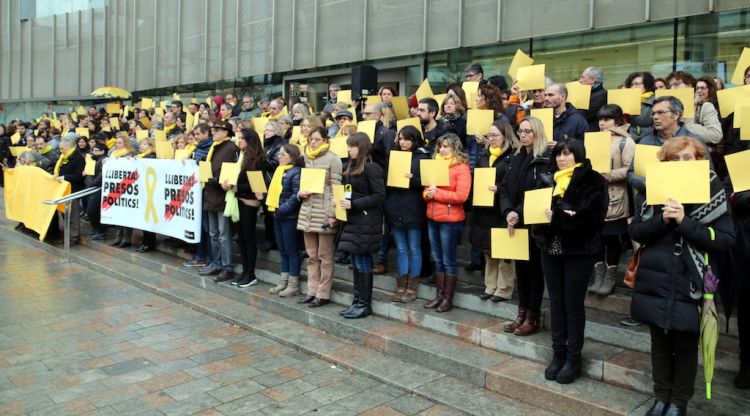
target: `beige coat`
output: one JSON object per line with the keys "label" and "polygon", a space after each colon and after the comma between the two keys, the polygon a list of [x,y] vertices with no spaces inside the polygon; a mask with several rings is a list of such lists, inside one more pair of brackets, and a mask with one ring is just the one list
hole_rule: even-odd
{"label": "beige coat", "polygon": [[721,121],[714,105],[710,102],[706,102],[696,107],[696,114],[694,120],[685,120],[685,127],[691,132],[703,139],[706,144],[717,144],[721,142],[723,135]]}
{"label": "beige coat", "polygon": [[[335,218],[335,212],[332,204],[333,196],[332,185],[341,183],[342,175],[342,164],[340,158],[335,154],[327,150],[315,159],[311,159],[303,152],[306,168],[319,168],[327,170],[326,174],[324,192],[321,194],[313,194],[307,199],[303,201],[300,209],[298,218],[297,229],[306,232],[310,232],[326,234],[336,234],[336,228],[327,227],[329,218]],[[322,228],[325,224],[327,228]]]}
{"label": "beige coat", "polygon": [[[611,172],[602,174],[608,183],[609,205],[605,221],[612,221],[630,217],[629,206],[629,196],[627,190],[627,173],[634,159],[635,151],[635,143],[628,133],[629,125],[623,125],[612,130],[611,145],[610,149],[612,161],[612,168]],[[625,140],[622,152],[620,150],[621,143],[623,139]]]}

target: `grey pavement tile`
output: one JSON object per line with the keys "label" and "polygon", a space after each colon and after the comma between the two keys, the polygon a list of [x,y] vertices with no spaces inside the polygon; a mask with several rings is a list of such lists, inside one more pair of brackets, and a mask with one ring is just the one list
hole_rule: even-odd
{"label": "grey pavement tile", "polygon": [[115,376],[111,376],[101,381],[102,383],[111,388],[119,387],[124,385],[137,383],[143,381],[150,379],[156,376],[151,372],[145,369],[141,369],[136,371]]}
{"label": "grey pavement tile", "polygon": [[299,362],[296,358],[286,355],[281,355],[258,362],[257,362],[251,366],[261,371],[266,372],[272,371],[281,368],[289,366]]}
{"label": "grey pavement tile", "polygon": [[190,395],[184,399],[161,407],[158,410],[169,416],[180,416],[189,415],[207,409],[214,407],[221,404],[217,399],[205,393],[199,393],[201,394]]}
{"label": "grey pavement tile", "polygon": [[107,366],[101,368],[102,371],[108,375],[113,376],[127,373],[142,369],[153,365],[154,363],[148,359],[144,357],[136,357],[126,361],[121,362]]}
{"label": "grey pavement tile", "polygon": [[391,408],[407,415],[414,415],[434,405],[434,403],[420,396],[407,393],[387,403]]}
{"label": "grey pavement tile", "polygon": [[281,397],[292,398],[300,395],[314,390],[318,388],[318,387],[305,381],[301,379],[296,379],[298,380],[294,380],[274,386],[272,389],[275,393],[280,395]]}
{"label": "grey pavement tile", "polygon": [[271,372],[252,377],[252,380],[266,387],[273,387],[280,384],[287,382],[288,378],[278,374]]}
{"label": "grey pavement tile", "polygon": [[265,389],[265,387],[251,380],[246,380],[227,385],[223,387],[219,387],[207,393],[216,398],[220,401],[226,403],[237,399],[260,391]]}
{"label": "grey pavement tile", "polygon": [[260,411],[264,414],[270,416],[285,416],[300,415],[322,407],[328,403],[321,403],[310,397],[304,395],[282,402],[276,402],[269,406],[265,407]]}
{"label": "grey pavement tile", "polygon": [[151,366],[148,370],[157,376],[172,373],[176,371],[185,370],[196,367],[196,363],[188,358],[180,359],[169,361]]}
{"label": "grey pavement tile", "polygon": [[233,357],[237,355],[236,352],[226,348],[220,348],[209,351],[188,357],[198,365],[200,365]]}
{"label": "grey pavement tile", "polygon": [[311,391],[300,397],[302,397],[316,401],[322,404],[328,404],[353,395],[362,391],[363,389],[357,386],[348,383],[348,380],[343,380],[338,382],[337,382],[315,390]]}
{"label": "grey pavement tile", "polygon": [[335,402],[346,408],[358,412],[356,413],[363,412],[388,402],[394,398],[387,394],[380,392],[362,391],[364,392],[357,393]]}
{"label": "grey pavement tile", "polygon": [[337,367],[333,368],[330,363],[326,368],[308,375],[304,377],[304,380],[318,386],[325,386],[334,383],[351,376],[351,371]]}
{"label": "grey pavement tile", "polygon": [[354,416],[360,413],[345,407],[338,403],[331,403],[333,404],[326,405],[317,409],[315,409],[303,414],[305,416]]}
{"label": "grey pavement tile", "polygon": [[[245,366],[243,367],[235,368],[231,370],[209,376],[210,379],[217,382],[221,384],[229,384],[243,380],[249,379],[257,376],[263,374],[258,370],[250,366]],[[185,371],[189,373],[190,369]]]}
{"label": "grey pavement tile", "polygon": [[228,403],[217,406],[214,409],[226,416],[244,416],[260,410],[268,406],[275,404],[274,400],[263,394],[259,393],[255,393],[238,399]]}
{"label": "grey pavement tile", "polygon": [[180,401],[189,397],[195,394],[206,392],[221,387],[221,385],[207,378],[203,378],[169,388],[164,391],[174,399]]}

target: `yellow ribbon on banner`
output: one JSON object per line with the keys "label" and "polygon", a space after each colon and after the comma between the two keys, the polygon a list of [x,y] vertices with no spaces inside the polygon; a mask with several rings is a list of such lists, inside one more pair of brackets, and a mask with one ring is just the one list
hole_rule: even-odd
{"label": "yellow ribbon on banner", "polygon": [[147,200],[147,204],[146,211],[143,219],[147,222],[149,221],[149,215],[151,215],[153,219],[153,223],[156,224],[158,223],[158,215],[156,209],[154,205],[153,199],[156,188],[157,179],[155,170],[152,166],[147,169],[145,181],[146,183]]}

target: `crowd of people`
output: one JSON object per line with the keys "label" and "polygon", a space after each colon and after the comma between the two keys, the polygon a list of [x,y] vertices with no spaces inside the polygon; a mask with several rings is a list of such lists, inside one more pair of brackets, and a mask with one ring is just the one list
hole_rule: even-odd
{"label": "crowd of people", "polygon": [[[478,297],[488,302],[505,302],[517,297],[518,313],[503,329],[519,337],[538,333],[545,286],[549,296],[553,356],[544,377],[566,385],[582,375],[586,295],[610,296],[623,277],[619,267],[630,247],[641,248],[628,325],[649,325],[655,401],[648,415],[684,414],[693,393],[697,369],[700,308],[714,303],[702,284],[706,265],[694,260],[709,252],[720,281],[719,294],[726,314],[736,305],[740,338],[740,368],[735,380],[736,388],[750,389],[750,305],[739,300],[750,296],[750,271],[743,258],[749,248],[750,191],[734,192],[722,157],[747,149],[749,141],[741,141],[732,114],[722,119],[717,98],[720,80],[677,71],[663,79],[646,72],[631,73],[620,86],[641,90],[641,114],[626,115],[620,106],[608,103],[602,68],[585,68],[578,81],[591,87],[589,109],[579,111],[568,100],[566,84],[548,81],[545,89],[522,91],[499,75],[485,79],[481,66],[473,63],[465,69],[466,80],[480,82],[475,95],[467,94],[459,83],[447,86],[444,99],[408,97],[410,114],[419,118],[421,129],[411,125],[398,129],[392,101],[397,91],[383,86],[375,103],[355,96],[353,102],[337,102],[338,85],[330,85],[328,102],[320,113],[297,97],[254,100],[249,94],[239,98],[233,93],[186,105],[175,99],[163,112],[135,105],[130,114],[110,114],[93,106],[86,111],[0,125],[0,158],[5,168],[32,164],[71,184],[73,191],[101,184],[102,166],[109,158],[155,158],[153,130],[163,130],[175,149],[189,159],[209,162],[213,176],[203,189],[203,230],[193,258],[184,265],[198,268],[198,274],[243,288],[254,285],[257,251],[277,249],[281,255],[279,284],[269,291],[285,298],[300,294],[301,263],[306,257],[307,293],[297,301],[314,308],[330,303],[335,261],[350,263],[354,284],[352,304],[339,313],[346,318],[362,318],[372,314],[373,275],[387,272],[388,250],[395,247],[397,286],[393,302],[415,302],[418,283],[434,277],[437,295],[423,306],[443,313],[450,311],[460,274],[457,253],[466,224],[472,259],[465,272],[483,271],[485,289]],[[646,205],[646,181],[633,170],[636,144],[657,146],[660,161],[711,160],[711,203]],[[528,261],[492,258],[491,229],[530,230]],[[586,155],[584,134],[597,131],[611,132],[611,171],[598,173]],[[91,240],[103,240],[107,229],[99,221],[99,194],[72,209],[72,240],[76,243],[83,214],[92,226]],[[525,192],[548,187],[553,188],[546,224],[526,224],[524,216]],[[475,168],[495,168],[492,206],[471,206]],[[262,171],[269,192],[254,193],[246,175],[240,173],[236,186],[218,180],[223,162],[240,162],[241,172]],[[391,151],[411,152],[407,187],[387,186]],[[438,186],[421,183],[421,160],[447,160],[449,184]],[[467,134],[467,108],[492,110],[494,119],[486,135]],[[682,87],[695,89],[695,116],[687,118],[683,102],[672,96],[655,97],[655,90]],[[324,191],[316,194],[300,188],[302,168],[325,169]],[[232,189],[239,201],[239,222],[235,224],[225,214],[225,193]],[[552,138],[531,110],[550,107],[554,113]],[[124,248],[132,245],[132,229],[118,226],[113,246]],[[234,275],[232,236],[236,232],[242,264],[240,275]],[[376,125],[373,137],[357,130],[356,120],[374,120]],[[156,235],[144,231],[140,252],[155,250]],[[344,157],[333,152],[332,140],[345,140],[348,154]],[[85,154],[97,162],[94,175],[83,175]],[[263,219],[265,244],[258,244],[256,226],[259,215]],[[9,153],[10,146],[27,146],[16,158]],[[334,199],[334,188],[344,185],[344,199]],[[346,221],[337,220],[336,207],[346,211]],[[81,127],[88,128],[88,138],[74,133]],[[744,73],[744,84],[750,84],[750,67]],[[152,136],[137,133],[149,129]]]}

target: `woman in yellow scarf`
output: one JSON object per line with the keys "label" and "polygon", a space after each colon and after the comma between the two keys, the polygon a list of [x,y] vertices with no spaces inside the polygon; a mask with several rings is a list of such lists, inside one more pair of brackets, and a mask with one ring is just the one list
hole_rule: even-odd
{"label": "woman in yellow scarf", "polygon": [[633,115],[630,119],[630,128],[629,133],[635,142],[639,142],[641,138],[651,134],[653,131],[653,124],[651,116],[651,111],[653,106],[655,89],[656,89],[654,76],[649,72],[634,72],[627,77],[624,83],[624,88],[633,88],[638,89],[641,93],[641,106],[640,115]]}
{"label": "woman in yellow scarf", "polygon": [[[109,151],[109,157],[116,158],[127,157],[132,156],[134,152],[133,150],[131,141],[126,132],[118,133],[113,147]],[[131,245],[132,228],[119,226],[116,229],[116,235],[115,240],[108,245],[115,247],[122,248],[130,247]]]}

